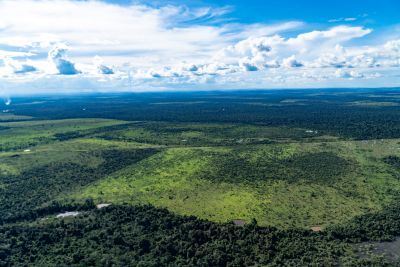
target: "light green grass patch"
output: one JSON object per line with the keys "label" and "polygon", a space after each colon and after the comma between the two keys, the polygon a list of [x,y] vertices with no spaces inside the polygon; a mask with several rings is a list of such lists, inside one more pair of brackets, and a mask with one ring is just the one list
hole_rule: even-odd
{"label": "light green grass patch", "polygon": [[103,159],[98,154],[100,151],[110,149],[123,149],[146,148],[144,145],[140,144],[129,143],[96,139],[83,138],[60,142],[56,142],[48,144],[40,145],[31,148],[29,152],[4,152],[0,153],[0,172],[17,175],[26,170],[29,169],[53,163],[62,162],[68,162],[94,168],[103,163]]}
{"label": "light green grass patch", "polygon": [[143,122],[130,125],[124,129],[107,132],[98,136],[100,138],[124,141],[173,146],[226,146],[255,144],[270,143],[275,141],[282,142],[291,142],[303,140],[308,141],[317,138],[321,135],[319,132],[305,129],[281,127],[272,127],[240,124],[218,123],[176,123],[154,122]]}
{"label": "light green grass patch", "polygon": [[122,121],[102,119],[69,119],[65,120],[54,120],[34,121],[10,122],[0,123],[0,126],[8,127],[11,129],[0,130],[0,150],[6,151],[9,150],[22,150],[39,144],[43,144],[54,141],[54,136],[55,134],[92,129],[108,126],[117,125],[127,123]]}
{"label": "light green grass patch", "polygon": [[14,175],[19,173],[17,172],[19,172],[17,168],[11,165],[6,164],[4,163],[0,163],[0,174],[3,175]]}
{"label": "light green grass patch", "polygon": [[[153,156],[123,170],[104,180],[94,184],[81,192],[77,192],[73,197],[80,199],[93,198],[98,202],[104,202],[140,204],[146,203],[161,207],[165,207],[180,214],[193,215],[206,219],[222,222],[240,218],[248,221],[252,218],[260,217],[262,210],[262,202],[254,189],[241,185],[235,185],[226,183],[218,184],[205,180],[196,179],[196,174],[209,164],[212,158],[210,153],[226,153],[228,149],[211,149],[207,148],[203,149],[173,148]],[[264,202],[268,204],[268,199],[264,197]]]}
{"label": "light green grass patch", "polygon": [[11,113],[0,113],[0,122],[9,121],[15,121],[30,120],[34,118],[30,116],[15,115]]}
{"label": "light green grass patch", "polygon": [[[398,140],[386,140],[384,141],[345,141],[325,143],[301,143],[249,146],[238,150],[226,147],[178,148],[171,148],[124,169],[70,196],[65,197],[78,199],[93,198],[97,202],[127,203],[136,204],[150,204],[160,207],[165,207],[179,214],[192,215],[218,222],[224,222],[239,218],[249,222],[253,217],[262,225],[271,225],[284,228],[295,227],[327,226],[349,220],[355,216],[380,209],[391,201],[395,192],[400,191],[400,181],[394,178],[389,171],[390,167],[378,159],[387,154],[399,154],[397,148]],[[229,153],[242,153],[251,161],[257,162],[262,157],[274,157],[286,159],[297,153],[316,153],[320,151],[334,153],[355,163],[355,168],[333,183],[315,183],[308,181],[289,182],[282,180],[268,180],[251,183],[235,183],[215,180],[200,179],[202,172],[208,170]]]}

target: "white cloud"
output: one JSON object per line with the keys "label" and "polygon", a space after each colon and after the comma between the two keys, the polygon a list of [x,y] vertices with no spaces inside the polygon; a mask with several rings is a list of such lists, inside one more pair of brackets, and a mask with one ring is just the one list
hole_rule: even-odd
{"label": "white cloud", "polygon": [[283,59],[282,66],[289,68],[302,67],[305,65],[297,60],[295,55],[293,55],[287,58]]}
{"label": "white cloud", "polygon": [[330,19],[328,22],[336,23],[334,22],[352,22],[357,20],[357,18],[353,17],[346,17],[348,18],[344,18]]}
{"label": "white cloud", "polygon": [[[324,85],[325,81],[352,80],[355,85],[357,81],[368,79],[382,80],[386,75],[394,81],[393,71],[400,67],[400,40],[393,40],[380,45],[356,45],[351,41],[368,35],[373,30],[358,26],[348,26],[342,25],[321,30],[305,30],[305,22],[289,21],[268,25],[260,23],[246,24],[233,23],[227,18],[230,8],[211,8],[207,7],[191,9],[183,6],[166,6],[157,8],[136,4],[125,6],[96,1],[5,0],[0,2],[0,80],[5,88],[30,87],[36,90],[44,85],[48,88],[69,87],[78,89],[89,88],[123,89],[189,87],[236,85],[247,87],[254,85],[270,87],[279,84],[286,86],[291,83],[302,86],[314,81]],[[341,18],[334,22],[354,22],[356,18]]]}
{"label": "white cloud", "polygon": [[[179,60],[202,58],[227,45],[232,41],[252,35],[261,35],[270,34],[285,30],[296,28],[303,24],[296,22],[289,22],[273,25],[256,24],[246,25],[226,23],[220,26],[214,26],[208,23],[196,23],[212,20],[230,10],[227,9],[216,9],[206,8],[190,9],[177,6],[167,6],[159,8],[153,8],[141,5],[120,6],[97,1],[69,1],[65,0],[55,1],[43,0],[39,1],[29,0],[11,1],[0,1],[0,23],[9,26],[0,32],[0,44],[11,46],[29,48],[40,51],[60,42],[65,42],[81,56],[91,57],[98,53],[106,60],[113,59],[115,63],[120,64],[123,58],[132,57],[151,56],[153,60],[166,64],[170,64]],[[70,56],[78,56],[72,52]]]}
{"label": "white cloud", "polygon": [[341,69],[337,69],[335,73],[336,77],[341,78],[347,78],[351,79],[356,78],[363,78],[364,76],[364,75],[358,72],[353,70],[349,71]]}
{"label": "white cloud", "polygon": [[58,74],[67,75],[73,75],[81,73],[81,71],[77,70],[75,66],[75,63],[72,62],[66,58],[66,52],[68,48],[64,45],[57,45],[50,50],[48,54],[48,58],[53,62],[58,72]]}
{"label": "white cloud", "polygon": [[30,52],[26,52],[12,51],[0,50],[0,60],[2,59],[9,58],[26,57],[30,57],[35,55],[35,54]]}
{"label": "white cloud", "polygon": [[6,59],[5,62],[5,66],[10,69],[12,73],[17,74],[23,74],[37,71],[37,68],[32,65],[29,63],[23,63],[10,59]]}
{"label": "white cloud", "polygon": [[102,74],[107,75],[114,74],[114,73],[113,69],[103,64],[103,59],[101,57],[97,56],[94,57],[93,62],[94,66],[96,66],[96,70],[98,74]]}
{"label": "white cloud", "polygon": [[114,74],[114,71],[110,68],[104,65],[98,65],[97,67],[99,74],[110,75],[110,74]]}
{"label": "white cloud", "polygon": [[[238,65],[243,69],[247,71],[252,70],[252,71],[273,68],[284,67],[288,68],[299,67],[336,67],[345,66],[350,63],[344,58],[343,51],[340,51],[340,45],[355,38],[363,37],[372,31],[369,29],[364,29],[360,27],[339,26],[323,31],[314,31],[300,34],[294,37],[288,38],[284,38],[278,35],[259,37],[255,38],[251,37],[220,50],[212,60],[232,65]],[[326,51],[335,51],[336,54],[326,53]],[[369,61],[364,59],[365,62]]]}

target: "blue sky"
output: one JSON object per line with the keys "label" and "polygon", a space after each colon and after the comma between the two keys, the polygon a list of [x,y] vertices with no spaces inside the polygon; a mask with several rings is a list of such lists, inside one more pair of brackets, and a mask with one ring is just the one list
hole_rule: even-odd
{"label": "blue sky", "polygon": [[[329,20],[336,18],[359,18],[364,23],[382,26],[399,23],[399,16],[400,2],[396,0],[338,0],[332,1],[298,0],[268,0],[238,0],[200,1],[142,1],[139,3],[144,3],[149,5],[158,7],[166,5],[186,5],[192,7],[202,7],[207,6],[214,7],[228,6],[233,7],[229,17],[245,23],[263,22],[267,23],[285,20],[299,20],[306,21],[310,23],[320,23],[324,24]],[[128,5],[134,2],[129,0],[109,0],[105,2],[123,5]]]}
{"label": "blue sky", "polygon": [[317,1],[313,0],[259,1],[196,1],[135,1],[117,0],[95,1],[59,0],[22,0],[18,1],[2,0],[0,4],[0,94],[38,93],[60,91],[137,91],[272,88],[347,87],[387,87],[400,86],[400,14],[400,0],[355,0]]}

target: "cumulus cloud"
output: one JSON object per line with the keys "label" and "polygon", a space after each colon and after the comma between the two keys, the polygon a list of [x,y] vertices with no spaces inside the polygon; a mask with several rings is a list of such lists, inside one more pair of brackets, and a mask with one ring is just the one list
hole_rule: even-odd
{"label": "cumulus cloud", "polygon": [[10,73],[15,74],[23,74],[37,71],[38,69],[30,63],[25,62],[23,63],[17,61],[10,58],[5,58],[4,61],[5,68],[9,70]]}
{"label": "cumulus cloud", "polygon": [[99,73],[102,74],[108,75],[110,74],[114,74],[114,71],[110,68],[105,65],[98,65],[97,68]]}
{"label": "cumulus cloud", "polygon": [[296,59],[295,55],[293,55],[287,58],[283,59],[282,66],[289,68],[293,68],[300,67],[304,66],[303,63],[302,63]]}
{"label": "cumulus cloud", "polygon": [[380,45],[374,46],[353,47],[345,48],[338,45],[328,53],[323,53],[309,65],[313,67],[325,67],[348,68],[368,68],[391,67],[399,67],[400,53],[397,46],[400,40],[393,40]]}
{"label": "cumulus cloud", "polygon": [[[381,77],[378,73],[366,74],[368,68],[377,68],[384,69],[398,66],[399,60],[399,46],[397,41],[391,41],[381,45],[373,46],[345,46],[346,42],[355,38],[359,38],[369,34],[372,30],[359,27],[340,26],[321,31],[312,31],[288,38],[277,35],[258,37],[251,37],[221,49],[211,58],[200,64],[192,63],[183,63],[145,70],[136,71],[134,77],[138,79],[160,79],[167,83],[170,82],[175,84],[179,81],[184,84],[190,82],[201,82],[205,81],[204,77],[226,76],[241,73],[261,72],[274,78],[272,82],[278,82],[282,84],[295,77],[301,80],[318,81],[337,79],[355,80],[370,79]],[[298,69],[302,71],[301,75],[295,75],[291,69]],[[213,80],[230,80],[226,78],[214,78]],[[272,70],[281,69],[277,72]]]}
{"label": "cumulus cloud", "polygon": [[81,71],[77,70],[75,66],[75,63],[72,62],[66,58],[67,47],[64,45],[58,45],[53,48],[53,49],[49,51],[48,56],[49,60],[51,60],[54,64],[57,70],[58,70],[58,74],[65,75],[73,75],[81,73]]}
{"label": "cumulus cloud", "polygon": [[[306,30],[313,26],[297,21],[289,21],[267,25],[262,23],[243,24],[235,23],[226,18],[230,11],[227,7],[213,8],[209,7],[193,8],[169,5],[156,8],[140,4],[116,5],[101,1],[47,0],[25,0],[17,1],[5,0],[0,2],[0,26],[0,50],[0,82],[6,87],[21,86],[41,88],[41,83],[50,88],[52,82],[79,88],[106,88],[148,88],[154,86],[158,88],[210,85],[217,86],[237,84],[245,87],[280,84],[285,87],[291,83],[307,85],[312,82],[317,82],[345,80],[354,82],[369,79],[383,80],[385,75],[389,75],[393,81],[394,73],[400,66],[400,40],[395,39],[382,44],[362,45],[356,39],[369,35],[373,30],[360,26],[342,25],[314,30]],[[338,18],[334,22],[354,22],[354,18]],[[72,13],[74,23],[70,23]]]}
{"label": "cumulus cloud", "polygon": [[243,70],[248,71],[257,71],[259,70],[257,66],[251,62],[247,57],[246,59],[242,59],[239,61],[239,65]]}
{"label": "cumulus cloud", "polygon": [[19,74],[24,73],[37,71],[37,68],[31,65],[23,64],[22,64],[20,68],[14,70],[14,73]]}
{"label": "cumulus cloud", "polygon": [[[100,1],[75,1],[63,0],[57,1],[37,0],[25,0],[17,1],[5,0],[0,2],[0,16],[2,24],[10,26],[0,32],[0,49],[2,44],[9,46],[40,51],[60,42],[66,42],[74,49],[70,56],[75,56],[73,51],[79,51],[80,56],[92,57],[99,53],[108,62],[120,65],[122,60],[133,56],[137,59],[131,63],[140,66],[155,61],[164,65],[173,63],[179,60],[186,60],[201,59],[205,56],[210,56],[217,50],[229,44],[234,40],[269,34],[301,27],[303,23],[294,21],[268,25],[258,23],[254,24],[224,23],[213,24],[219,17],[229,12],[229,8],[216,8],[204,7],[190,9],[186,7],[169,5],[156,8],[138,4],[134,4],[125,6],[112,4]],[[73,14],[73,23],[71,23],[71,14]]]}
{"label": "cumulus cloud", "polygon": [[103,64],[103,59],[101,57],[97,56],[96,56],[93,61],[94,65],[96,66],[96,70],[98,74],[102,74],[107,75],[114,74],[114,73],[113,69]]}
{"label": "cumulus cloud", "polygon": [[[228,47],[221,49],[214,58],[215,60],[230,64],[238,64],[246,70],[261,70],[271,68],[284,67],[288,68],[295,67],[312,66],[311,62],[314,60],[320,61],[320,64],[333,65],[340,65],[340,60],[334,56],[328,55],[322,55],[327,51],[335,50],[335,47],[352,39],[362,37],[370,33],[371,29],[364,29],[360,27],[340,26],[323,31],[314,31],[303,33],[291,38],[284,38],[278,35],[253,38],[248,38]],[[317,63],[314,62],[315,67]]]}
{"label": "cumulus cloud", "polygon": [[364,76],[364,75],[358,72],[353,70],[349,71],[341,69],[339,69],[335,71],[335,73],[336,77],[341,78],[347,78],[351,79],[356,78],[363,78]]}

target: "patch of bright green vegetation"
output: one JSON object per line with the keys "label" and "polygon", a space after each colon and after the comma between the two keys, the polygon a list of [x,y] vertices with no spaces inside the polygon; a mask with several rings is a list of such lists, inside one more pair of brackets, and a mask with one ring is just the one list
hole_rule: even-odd
{"label": "patch of bright green vegetation", "polygon": [[210,164],[213,153],[226,153],[226,148],[206,149],[173,148],[153,156],[121,171],[102,181],[76,194],[77,199],[91,197],[100,202],[105,201],[110,201],[119,203],[128,202],[132,204],[150,203],[157,206],[166,207],[180,214],[195,215],[199,217],[221,222],[228,221],[234,218],[243,218],[248,214],[256,214],[261,212],[262,204],[255,191],[244,185],[235,185],[227,183],[216,184],[210,181],[200,179],[196,179],[196,175]]}
{"label": "patch of bright green vegetation", "polygon": [[103,163],[103,159],[98,154],[105,150],[121,150],[132,149],[155,148],[160,148],[160,146],[154,146],[143,144],[139,144],[132,142],[112,141],[93,138],[79,138],[61,142],[55,142],[47,144],[35,146],[27,151],[11,152],[4,152],[0,153],[0,173],[17,175],[23,171],[49,164],[53,164],[59,162],[68,162],[94,168]]}
{"label": "patch of bright green vegetation", "polygon": [[34,121],[12,122],[8,122],[0,123],[0,127],[6,127],[6,129],[0,131],[0,151],[5,151],[29,148],[36,145],[48,143],[55,140],[55,135],[58,134],[72,131],[76,132],[108,126],[118,125],[126,123],[122,121],[103,119],[65,119],[67,120],[47,121]]}
{"label": "patch of bright green vegetation", "polygon": [[[28,175],[33,169],[37,173],[48,170],[49,174],[37,180],[40,185],[49,185],[41,182],[47,179],[55,181],[57,192],[51,196],[68,201],[92,198],[97,202],[143,204],[147,203],[166,208],[179,214],[192,215],[218,222],[224,222],[239,219],[249,222],[254,218],[262,225],[272,225],[282,227],[295,227],[327,226],[349,220],[355,216],[380,209],[392,200],[394,195],[400,190],[400,182],[393,173],[398,172],[383,160],[389,156],[400,157],[399,140],[340,141],[332,137],[327,143],[322,135],[311,130],[245,125],[241,124],[171,123],[143,122],[129,123],[121,121],[93,119],[75,119],[73,120],[14,122],[0,124],[10,128],[1,131],[1,142],[9,142],[9,151],[0,153],[1,190],[9,190],[22,193],[12,186],[35,188],[33,183],[27,185],[17,182],[22,176],[33,177]],[[106,157],[103,151],[127,151],[153,151],[132,162],[127,159],[118,164],[118,168],[94,172],[101,167],[119,160],[118,152]],[[74,182],[64,189],[61,168],[72,168],[71,172],[64,173]],[[71,136],[63,141],[56,140],[54,136],[59,133],[76,133],[85,133]]]}
{"label": "patch of bright green vegetation", "polygon": [[[243,147],[171,148],[128,167],[66,198],[72,197],[78,199],[92,198],[99,203],[104,202],[141,204],[148,203],[161,207],[165,207],[179,214],[192,215],[218,222],[242,219],[248,222],[255,217],[259,224],[283,227],[303,227],[320,226],[324,227],[349,220],[355,216],[379,209],[392,200],[393,195],[400,190],[400,182],[389,173],[386,164],[372,159],[392,151],[386,148],[398,143],[394,140],[387,140],[379,145],[374,145],[373,141],[346,141],[326,143],[300,143]],[[275,172],[282,176],[276,178],[259,179],[258,175],[270,174]],[[270,162],[278,162],[280,167],[275,170],[269,170]],[[246,162],[232,162],[228,159],[239,158],[246,159]],[[231,164],[218,173],[219,167],[227,163]],[[286,173],[291,179],[284,179]],[[331,160],[333,165],[329,166]]]}
{"label": "patch of bright green vegetation", "polygon": [[30,116],[14,115],[15,114],[9,113],[0,113],[0,122],[13,121],[22,121],[34,119]]}
{"label": "patch of bright green vegetation", "polygon": [[258,144],[288,141],[297,141],[301,140],[306,141],[309,139],[321,138],[321,134],[316,131],[304,129],[281,127],[272,127],[237,124],[228,124],[180,123],[144,122],[129,125],[123,129],[112,131],[108,131],[103,134],[99,134],[98,137],[110,140],[116,140],[131,141],[152,144],[180,146],[194,146],[239,145]]}
{"label": "patch of bright green vegetation", "polygon": [[[78,151],[74,151],[74,157],[66,156],[61,160],[61,157],[57,157],[50,162],[43,161],[39,163],[38,162],[20,169],[15,168],[20,172],[12,173],[0,174],[0,215],[1,219],[12,218],[31,211],[55,199],[60,195],[75,190],[110,174],[120,169],[125,166],[130,165],[154,154],[158,152],[156,149],[148,148],[141,148],[139,149],[111,149]],[[32,159],[26,156],[21,156],[18,163],[12,165],[15,167],[22,163],[28,163]]]}

